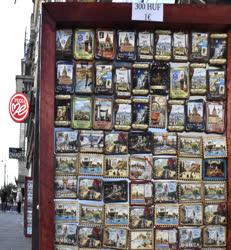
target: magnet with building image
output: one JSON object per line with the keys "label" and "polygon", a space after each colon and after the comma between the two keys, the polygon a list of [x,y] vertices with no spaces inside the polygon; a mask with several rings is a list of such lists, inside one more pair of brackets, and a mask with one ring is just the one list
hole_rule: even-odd
{"label": "magnet with building image", "polygon": [[194,203],[192,204],[190,203],[180,204],[180,224],[183,226],[202,225],[203,223],[203,207],[202,203]]}
{"label": "magnet with building image", "polygon": [[55,221],[58,222],[77,222],[78,218],[78,211],[77,213],[78,207],[78,203],[77,201],[73,201],[59,200],[58,199],[54,201],[55,207]]}
{"label": "magnet with building image", "polygon": [[162,156],[164,157],[157,156],[159,157],[155,156],[157,157],[153,157],[153,178],[156,179],[177,179],[178,174],[177,157],[175,156]]}
{"label": "magnet with building image", "polygon": [[153,140],[152,139],[152,133],[150,132],[130,132],[128,138],[128,149],[130,154],[143,154],[148,153],[146,154],[152,153]]}
{"label": "magnet with building image", "polygon": [[155,207],[155,225],[158,226],[178,226],[179,224],[179,205],[177,204],[172,204],[170,203],[166,204],[162,203],[160,204],[156,204]]}
{"label": "magnet with building image", "polygon": [[222,181],[226,180],[227,176],[227,161],[226,159],[218,158],[215,158],[211,159],[204,159],[203,162],[203,179],[206,180],[218,180]]}
{"label": "magnet with building image", "polygon": [[152,61],[154,58],[154,33],[146,31],[140,31],[139,33],[138,31],[137,44],[137,60],[145,61],[148,60]]}
{"label": "magnet with building image", "polygon": [[189,48],[188,41],[188,33],[184,32],[174,32],[173,35],[173,60],[178,61],[187,61],[188,59],[188,52]]}
{"label": "magnet with building image", "polygon": [[186,182],[182,181],[180,182],[179,183],[179,201],[182,202],[201,202],[203,197],[202,189],[202,182],[193,182],[188,181]]}
{"label": "magnet with building image", "polygon": [[60,198],[58,199],[65,198],[77,198],[77,177],[75,176],[63,175],[61,176],[56,176],[54,182],[54,188],[55,198]]}
{"label": "magnet with building image", "polygon": [[133,205],[145,205],[149,206],[153,204],[153,198],[154,192],[153,183],[150,181],[142,181],[132,180],[130,184],[130,204]]}
{"label": "magnet with building image", "polygon": [[225,247],[226,245],[226,226],[220,225],[209,225],[205,227],[204,226],[203,233],[203,246],[206,247]]}
{"label": "magnet with building image", "polygon": [[96,32],[96,41],[95,56],[96,58],[103,59],[113,60],[115,56],[115,31],[113,30],[107,30],[97,29]]}
{"label": "magnet with building image", "polygon": [[80,130],[79,133],[79,142],[80,152],[87,152],[92,153],[90,152],[98,153],[102,153],[104,149],[104,132],[102,131],[84,130]]}
{"label": "magnet with building image", "polygon": [[222,100],[226,99],[226,77],[225,70],[221,69],[212,69],[208,70],[208,81],[207,86],[208,84],[207,96],[208,100]]}
{"label": "magnet with building image", "polygon": [[204,100],[202,99],[197,99],[193,100],[188,100],[186,103],[187,106],[186,111],[186,131],[192,131],[201,132],[205,131],[205,109]]}
{"label": "magnet with building image", "polygon": [[207,92],[207,75],[206,64],[192,63],[189,68],[190,80],[190,94],[193,95],[205,95]]}
{"label": "magnet with building image", "polygon": [[178,249],[178,232],[177,228],[156,228],[155,231],[155,250],[161,250],[165,249],[174,250]]}
{"label": "magnet with building image", "polygon": [[172,32],[169,30],[156,30],[155,33],[155,59],[158,60],[170,61],[172,57]]}
{"label": "magnet with building image", "polygon": [[[55,223],[55,243],[59,244],[76,245],[77,245],[78,241],[77,236],[77,223]],[[73,249],[75,249],[74,247]]]}
{"label": "magnet with building image", "polygon": [[140,96],[141,95],[148,95],[149,93],[149,73],[150,65],[147,63],[137,63],[137,62],[132,65],[132,94]]}
{"label": "magnet with building image", "polygon": [[133,229],[149,229],[153,228],[154,214],[154,208],[151,206],[130,206],[130,228]]}
{"label": "magnet with building image", "polygon": [[117,132],[109,132],[105,134],[105,148],[104,150],[105,154],[127,154],[128,152],[128,134],[127,132],[123,132],[119,131]]}
{"label": "magnet with building image", "polygon": [[217,202],[226,201],[227,197],[227,186],[226,182],[218,181],[207,181],[209,182],[204,182],[204,198],[205,202]]}
{"label": "magnet with building image", "polygon": [[130,233],[130,250],[142,249],[143,250],[153,249],[153,230],[148,229],[144,230],[145,229],[141,230],[131,230]]}
{"label": "magnet with building image", "polygon": [[179,227],[179,247],[184,249],[185,248],[192,248],[201,249],[202,245],[202,228],[200,227]]}
{"label": "magnet with building image", "polygon": [[209,34],[206,32],[199,32],[195,31],[191,33],[191,38],[190,59],[191,61],[202,62],[207,62],[209,58]]}
{"label": "magnet with building image", "polygon": [[203,138],[203,146],[204,158],[223,158],[227,157],[227,148],[226,137],[224,136],[207,136]]}
{"label": "magnet with building image", "polygon": [[136,58],[137,57],[136,52],[136,33],[133,31],[126,31],[118,30],[117,33],[117,60],[132,61],[134,61]]}
{"label": "magnet with building image", "polygon": [[112,203],[117,202],[119,203],[128,201],[128,181],[126,180],[121,180],[117,181],[104,181],[103,185],[104,191],[104,202],[107,203]]}
{"label": "magnet with building image", "polygon": [[156,180],[154,184],[154,188],[155,192],[154,197],[154,201],[157,203],[168,202],[172,202],[176,203],[178,200],[178,186],[177,181],[171,180],[172,181],[162,180]]}
{"label": "magnet with building image", "polygon": [[149,119],[149,97],[143,97],[137,98],[139,97],[134,97],[132,101],[132,128],[136,130],[146,130],[148,129]]}
{"label": "magnet with building image", "polygon": [[108,226],[112,225],[113,226],[128,226],[129,224],[129,205],[127,204],[106,204],[105,207],[105,225]]}
{"label": "magnet with building image", "polygon": [[188,66],[185,64],[177,64],[177,66],[171,66],[170,75],[170,98],[175,99],[185,99],[189,97],[189,73]]}
{"label": "magnet with building image", "polygon": [[201,136],[187,135],[179,135],[178,138],[178,156],[189,157],[191,157],[193,154],[194,159],[196,157],[202,157],[202,138]]}
{"label": "magnet with building image", "polygon": [[69,127],[71,124],[71,96],[69,95],[56,95],[55,98],[55,126],[60,127]]}
{"label": "magnet with building image", "polygon": [[75,93],[78,94],[91,94],[93,93],[94,77],[93,63],[92,62],[84,61],[78,61],[76,62],[75,71]]}
{"label": "magnet with building image", "polygon": [[112,84],[113,78],[113,67],[112,63],[106,62],[96,62],[95,65],[96,79],[94,88],[96,94],[112,94],[113,92],[113,82]]}
{"label": "magnet with building image", "polygon": [[103,247],[107,249],[111,248],[121,250],[127,249],[128,247],[128,230],[127,228],[115,227],[106,227],[104,228],[103,243]]}
{"label": "magnet with building image", "polygon": [[127,99],[117,99],[115,100],[114,111],[115,116],[114,121],[114,126],[116,130],[123,130],[127,131],[130,130],[132,122],[132,111],[131,100]]}
{"label": "magnet with building image", "polygon": [[79,210],[79,221],[81,225],[102,225],[104,222],[104,206],[102,205],[98,205],[82,204],[81,202]]}
{"label": "magnet with building image", "polygon": [[177,153],[177,134],[174,132],[154,132],[153,135],[153,154],[156,155],[176,155]]}
{"label": "magnet with building image", "polygon": [[75,154],[56,154],[55,157],[55,174],[58,175],[77,175],[77,155]]}
{"label": "magnet with building image", "polygon": [[63,94],[70,94],[74,92],[74,64],[71,60],[69,61],[57,61],[56,64],[56,93]]}
{"label": "magnet with building image", "polygon": [[73,33],[72,29],[58,29],[60,30],[56,30],[56,53],[57,57],[61,58],[70,57],[72,56],[73,48]]}
{"label": "magnet with building image", "polygon": [[212,64],[218,65],[222,65],[226,64],[227,60],[226,58],[227,56],[227,39],[228,35],[225,33],[214,33],[210,34],[210,58],[209,63]]}
{"label": "magnet with building image", "polygon": [[113,80],[114,84],[114,88],[116,97],[120,98],[123,97],[129,97],[131,96],[132,82],[132,78],[131,74],[132,70],[132,65],[131,63],[117,62],[114,65],[114,78]]}
{"label": "magnet with building image", "polygon": [[72,97],[72,104],[71,117],[72,115],[71,123],[71,127],[75,129],[91,129],[92,127],[92,98],[90,97],[89,97],[76,96]]}
{"label": "magnet with building image", "polygon": [[112,120],[113,120],[112,116],[113,100],[112,98],[108,97],[95,97],[94,102],[93,122],[93,128],[96,129],[111,130],[113,125]]}
{"label": "magnet with building image", "polygon": [[83,249],[101,249],[102,245],[103,229],[99,227],[94,227],[86,226],[80,227],[82,226],[78,227],[78,246]]}
{"label": "magnet with building image", "polygon": [[220,203],[206,204],[204,206],[204,223],[208,225],[209,224],[217,225],[218,224],[227,224],[227,204],[223,202],[218,202]]}
{"label": "magnet with building image", "polygon": [[170,67],[169,63],[163,62],[153,62],[150,66],[150,93],[151,93],[159,95],[166,95],[169,93],[170,75]]}
{"label": "magnet with building image", "polygon": [[224,102],[223,102],[219,101],[221,102],[207,102],[206,105],[206,132],[211,133],[224,133],[225,129],[225,106]]}

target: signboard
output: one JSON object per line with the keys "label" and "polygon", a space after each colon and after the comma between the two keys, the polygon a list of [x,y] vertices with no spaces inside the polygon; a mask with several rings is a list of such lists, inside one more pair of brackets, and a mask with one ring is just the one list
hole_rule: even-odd
{"label": "signboard", "polygon": [[23,94],[19,92],[16,92],[11,98],[9,104],[9,112],[11,117],[14,121],[19,123],[24,122],[27,117],[29,113],[29,103],[26,96]]}
{"label": "signboard", "polygon": [[9,148],[9,159],[22,159],[23,157],[23,153],[22,148]]}
{"label": "signboard", "polygon": [[24,235],[27,237],[31,237],[32,235],[32,220],[33,202],[33,181],[31,177],[25,177],[25,196],[24,213]]}
{"label": "signboard", "polygon": [[141,2],[133,2],[132,5],[132,20],[139,21],[150,21],[163,22],[163,4],[159,3],[153,3],[145,2],[147,3]]}

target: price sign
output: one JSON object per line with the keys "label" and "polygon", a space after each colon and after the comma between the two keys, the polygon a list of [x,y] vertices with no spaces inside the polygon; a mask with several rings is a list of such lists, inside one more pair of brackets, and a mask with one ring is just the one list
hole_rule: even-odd
{"label": "price sign", "polygon": [[141,21],[148,21],[163,22],[163,4],[159,3],[149,3],[137,2],[133,2],[132,5],[132,20]]}

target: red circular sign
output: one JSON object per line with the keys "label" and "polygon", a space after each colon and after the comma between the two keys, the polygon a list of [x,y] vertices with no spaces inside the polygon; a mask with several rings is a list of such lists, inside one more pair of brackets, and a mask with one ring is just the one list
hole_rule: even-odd
{"label": "red circular sign", "polygon": [[9,104],[9,112],[11,117],[15,122],[19,122],[19,123],[24,121],[27,117],[29,113],[29,103],[26,96],[23,94],[19,92],[16,92],[11,98]]}

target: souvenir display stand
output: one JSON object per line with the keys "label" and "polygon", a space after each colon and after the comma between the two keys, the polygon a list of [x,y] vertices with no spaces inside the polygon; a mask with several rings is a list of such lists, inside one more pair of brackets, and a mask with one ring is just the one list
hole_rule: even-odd
{"label": "souvenir display stand", "polygon": [[27,237],[31,237],[32,235],[32,213],[33,195],[33,182],[31,177],[25,177],[25,194],[24,211],[24,235]]}
{"label": "souvenir display stand", "polygon": [[[79,249],[75,246],[82,239],[80,249],[137,249],[141,249],[137,247],[137,239],[145,241],[149,241],[150,247],[142,249],[161,249],[154,246],[162,243],[158,242],[159,238],[153,234],[159,233],[165,235],[161,230],[168,228],[181,228],[174,231],[168,231],[168,234],[176,232],[175,248],[173,247],[170,249],[211,249],[214,247],[221,247],[218,249],[231,249],[230,216],[231,203],[230,192],[230,186],[227,180],[231,179],[231,171],[225,171],[230,169],[229,159],[231,155],[231,71],[231,20],[230,16],[231,10],[231,6],[199,5],[164,5],[164,19],[162,23],[158,22],[131,21],[132,4],[122,4],[110,3],[106,4],[100,3],[47,3],[42,5],[42,28],[41,43],[40,66],[40,76],[39,85],[40,91],[39,122],[39,209],[39,250],[66,249]],[[130,97],[126,99],[126,104],[128,99],[132,99],[132,103],[133,113],[131,114],[132,118],[130,129],[123,128],[123,130],[129,131],[128,139],[128,143],[130,162],[134,161],[137,167],[139,162],[134,154],[140,154],[139,149],[136,143],[140,141],[137,138],[145,139],[137,133],[135,138],[134,131],[145,131],[149,126],[153,128],[167,128],[169,132],[176,131],[174,132],[189,131],[203,131],[204,144],[200,141],[198,144],[200,149],[197,158],[193,159],[191,163],[191,169],[187,171],[185,167],[190,161],[189,151],[184,156],[183,150],[188,151],[184,148],[180,149],[179,140],[188,141],[181,139],[188,133],[178,134],[178,144],[175,155],[175,160],[178,155],[178,165],[175,170],[176,178],[165,178],[173,180],[172,182],[178,184],[186,180],[186,185],[191,182],[197,183],[198,180],[203,183],[203,187],[206,193],[201,199],[197,208],[201,214],[205,214],[202,207],[206,204],[209,210],[210,203],[209,192],[216,192],[211,194],[214,203],[218,202],[223,204],[221,209],[227,206],[228,215],[223,215],[223,219],[220,224],[216,222],[213,224],[206,221],[206,216],[198,222],[192,220],[191,223],[186,220],[186,215],[181,211],[193,211],[195,214],[195,206],[190,208],[190,199],[187,203],[182,202],[183,198],[177,191],[179,187],[175,189],[175,193],[171,195],[169,183],[166,187],[167,197],[163,200],[165,204],[161,203],[163,191],[158,191],[157,183],[161,184],[165,177],[161,178],[153,177],[152,171],[149,179],[148,169],[145,169],[147,175],[144,179],[137,177],[135,172],[133,173],[130,165],[130,172],[125,177],[130,180],[126,181],[120,178],[117,182],[116,187],[113,183],[114,179],[109,180],[111,176],[107,175],[105,170],[102,166],[102,173],[93,174],[93,177],[88,176],[92,174],[86,173],[86,168],[79,168],[77,175],[70,174],[66,177],[62,179],[58,174],[56,178],[57,170],[55,170],[55,159],[57,169],[58,159],[61,163],[62,157],[58,158],[54,152],[58,153],[57,146],[57,134],[54,133],[56,127],[67,127],[64,121],[59,120],[56,124],[57,118],[58,108],[56,107],[60,100],[65,103],[71,99],[72,103],[72,108],[81,104],[85,101],[95,105],[89,113],[91,114],[90,125],[83,124],[80,119],[76,118],[75,114],[72,110],[73,117],[68,120],[69,126],[78,131],[78,136],[84,136],[86,129],[91,129],[96,132],[100,133],[99,129],[106,130],[105,135],[112,130],[112,119],[110,116],[114,115],[114,107],[108,112],[109,108],[103,109],[100,105],[108,105],[113,102],[116,98],[112,97],[112,93],[108,90],[106,99],[104,98],[105,94],[97,90],[95,86],[95,92],[99,97],[83,98],[90,95],[86,94],[82,95],[75,92],[76,97],[69,97],[66,99],[62,97],[56,97],[57,93],[61,89],[57,89],[57,83],[56,70],[62,62],[57,62],[56,31],[61,29],[68,29],[77,30],[90,29],[95,30],[99,29],[110,30],[116,30],[115,34],[118,36],[117,30],[134,31],[138,32],[145,31],[153,32],[156,37],[159,33],[155,30],[167,30],[173,32],[186,32],[190,33],[194,31],[215,34],[227,34],[227,56],[226,67],[223,71],[223,81],[226,75],[226,87],[221,87],[213,92],[208,88],[210,90],[205,89],[209,101],[220,101],[216,103],[219,105],[221,101],[223,106],[221,113],[223,110],[223,117],[220,121],[224,128],[211,126],[208,120],[199,122],[195,119],[200,116],[195,109],[199,104],[203,108],[205,107],[205,97],[193,102],[191,111],[190,109],[190,100],[182,104],[183,110],[188,108],[186,113],[188,117],[195,115],[193,120],[189,120],[183,124],[183,129],[175,127],[175,123],[171,124],[169,122],[159,126],[151,124],[150,121],[156,122],[155,111],[148,111],[150,120],[146,125],[146,121],[141,118],[142,124],[139,123],[136,114],[136,108],[138,114],[142,103],[149,110],[149,98],[146,105],[143,96],[147,95],[144,90],[136,92],[134,89],[134,81],[130,93]],[[85,193],[81,193],[79,186],[86,188],[89,182],[88,180],[94,178],[94,185],[98,185],[101,195],[104,193],[104,204],[101,203],[102,211],[104,211],[105,221],[100,227],[86,223],[85,218],[78,218],[78,234],[63,232],[64,228],[61,223],[56,228],[55,221],[55,208],[56,204],[60,204],[59,198],[74,198],[72,201],[77,198],[77,187],[78,191],[79,199],[85,200]],[[131,217],[132,208],[135,212],[135,206],[140,205],[151,205],[155,206],[155,212],[151,213],[153,218],[151,219],[153,224],[151,227],[140,227],[132,226]],[[202,171],[202,158],[203,160],[203,171],[208,168],[212,163],[205,156],[210,154],[211,150],[224,151],[224,156],[219,155],[222,159],[213,163],[218,167],[223,166],[221,175],[215,175],[215,179],[213,175],[214,171],[207,175]],[[126,217],[130,218],[130,224],[126,225],[114,224],[108,220],[107,214],[107,210],[117,209],[114,207],[117,207],[120,213],[124,209],[129,211]],[[100,159],[101,156],[107,158],[109,162],[116,154],[111,153],[110,158],[107,153],[95,156],[94,155],[99,148],[88,153],[90,151],[80,151],[78,154],[78,161],[83,157],[87,162],[90,158],[93,162]],[[172,101],[165,101],[164,109],[171,113],[174,105],[182,105],[179,103],[174,103],[175,99],[182,99],[179,92],[173,92],[173,83],[171,82],[169,97]],[[143,204],[137,197],[135,199],[132,190],[136,190],[138,185],[143,185],[147,190],[151,190],[151,195],[147,197],[145,192]],[[115,232],[119,238],[117,228],[121,228],[120,234],[123,234],[123,240],[130,239],[126,244],[118,243],[122,245],[110,245]],[[65,197],[63,189],[67,188],[69,180],[76,189],[76,194],[72,197],[70,193]],[[140,68],[144,69],[147,66],[138,64],[131,67],[133,74],[133,81],[138,77]],[[156,142],[152,140],[152,134],[145,133],[146,147],[154,148]],[[208,139],[211,132],[215,132],[215,138],[218,134],[222,134],[223,138],[216,138],[218,141],[219,148],[211,148],[211,143],[214,146],[215,139]],[[88,190],[90,194],[86,200],[90,200],[98,199],[97,197],[93,198],[94,189],[93,184]],[[121,198],[117,197],[113,192],[117,189],[126,189],[126,191],[121,193]],[[186,88],[183,83],[181,88],[183,95],[187,91],[189,96],[189,80]],[[174,68],[170,70],[173,77],[174,70],[180,74],[185,70],[182,68]],[[114,200],[121,202],[124,194],[127,204],[120,203],[113,207]],[[75,227],[66,223],[65,230],[73,231]],[[192,234],[191,237],[195,237],[195,242],[188,237],[187,243],[183,238],[186,235]],[[91,235],[84,235],[84,226],[91,230]],[[168,225],[163,219],[167,214],[172,222]],[[55,230],[57,235],[66,233],[67,237],[62,238],[58,236],[55,240]],[[62,85],[60,94],[66,94],[61,91],[69,90]],[[151,158],[156,156],[151,149],[149,153]],[[211,232],[213,229],[217,231],[217,236],[213,236]],[[209,72],[205,79],[212,78],[212,73]],[[114,142],[116,149],[120,142],[118,137],[118,141]],[[73,248],[65,248],[65,245],[73,245]],[[217,185],[220,189],[218,190],[210,183]],[[85,117],[86,113],[82,112],[80,117]],[[63,208],[67,200],[59,206]],[[200,239],[195,236],[199,231]],[[126,54],[120,51],[123,58]],[[205,111],[203,110],[202,117],[205,117]],[[85,49],[89,51],[89,43]],[[226,159],[222,158],[227,158],[227,166],[225,170]],[[227,147],[225,143],[225,135],[227,140]],[[198,177],[196,174],[198,167],[199,167]],[[153,193],[152,189],[155,189],[155,198]],[[86,205],[86,211],[91,208]],[[223,40],[226,35],[219,37]],[[104,66],[105,67],[108,65],[108,59]],[[165,118],[167,118],[167,111],[165,111]],[[214,237],[217,237],[217,241],[213,241]],[[96,119],[100,118],[102,122],[101,123]],[[80,208],[84,210],[83,203]],[[83,240],[85,239],[90,241],[88,243]],[[111,118],[111,124],[107,123]],[[75,58],[80,59],[77,54]],[[69,68],[64,65],[65,70]],[[112,86],[110,91],[114,92]],[[132,56],[129,53],[125,56]],[[174,218],[178,221],[175,224]],[[121,105],[118,101],[116,105]],[[104,159],[101,164],[105,164]],[[151,172],[153,167],[151,162]],[[192,175],[188,175],[191,170]],[[217,83],[220,87],[221,82]],[[207,116],[211,115],[208,111]],[[73,150],[72,154],[77,153]],[[86,177],[81,171],[85,172]],[[216,45],[210,45],[217,48]],[[189,59],[186,61],[192,63]],[[187,96],[183,98],[188,100]],[[183,142],[182,147],[186,145]],[[146,163],[149,161],[145,158]],[[188,74],[184,73],[184,77]],[[86,82],[88,82],[88,74]],[[152,93],[150,89],[150,97]],[[225,103],[222,99],[226,99]],[[212,115],[216,115],[215,111]],[[208,182],[212,180],[216,182]],[[160,196],[156,195],[160,192]],[[211,34],[211,39],[214,37]],[[208,51],[211,48],[207,47]],[[170,79],[173,82],[176,80]],[[59,131],[64,131],[63,128]],[[106,148],[101,149],[106,151]],[[57,243],[57,248],[54,247]],[[118,37],[118,44],[120,42]],[[122,177],[117,175],[115,177]],[[174,203],[171,202],[173,198]],[[220,210],[216,212],[221,213]],[[221,215],[219,219],[221,222]],[[155,226],[155,233],[153,229]],[[215,198],[219,199],[214,201]],[[174,94],[178,95],[178,98]],[[206,101],[206,107],[208,105]],[[93,118],[93,112],[95,112]],[[150,105],[151,110],[152,105]],[[222,140],[224,141],[222,145]],[[203,148],[203,153],[201,148]],[[80,153],[85,152],[85,154]],[[76,179],[78,179],[78,184]],[[116,225],[116,227],[111,226]],[[59,244],[64,246],[59,246]],[[226,184],[227,181],[227,190]]]}

